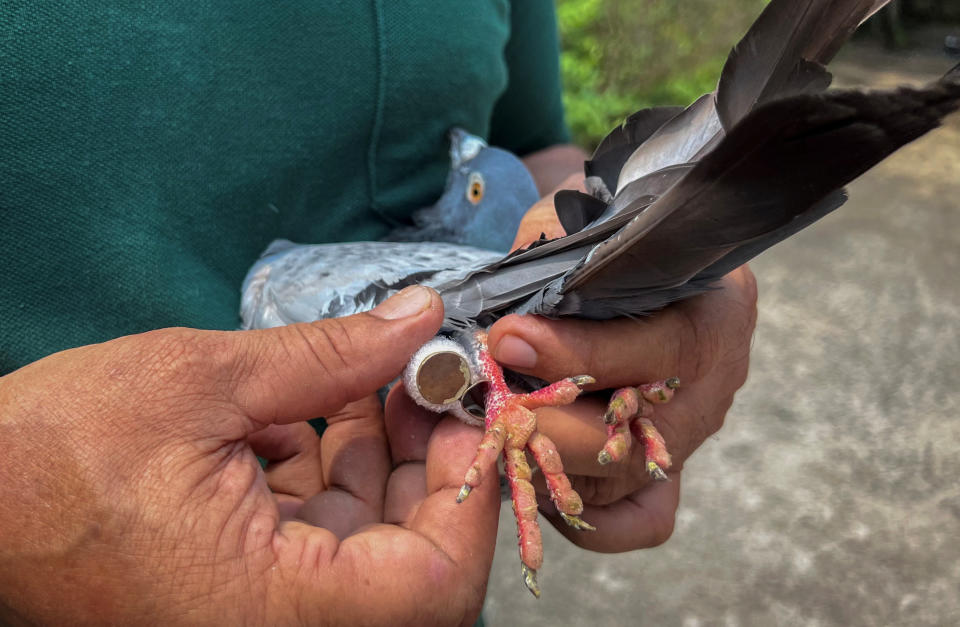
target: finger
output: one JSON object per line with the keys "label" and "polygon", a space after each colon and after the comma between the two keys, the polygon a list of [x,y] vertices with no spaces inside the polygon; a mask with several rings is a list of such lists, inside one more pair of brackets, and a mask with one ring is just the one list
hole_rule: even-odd
{"label": "finger", "polygon": [[395,524],[409,529],[411,521],[415,518],[420,506],[428,496],[426,478],[426,464],[422,462],[407,462],[394,469],[388,481],[384,506],[384,523]]}
{"label": "finger", "polygon": [[292,423],[285,425],[271,425],[260,431],[251,434],[246,440],[256,455],[264,459],[269,463],[277,463],[287,461],[307,452],[320,442],[312,427],[307,423]]}
{"label": "finger", "polygon": [[389,393],[385,403],[385,425],[394,466],[407,462],[416,461],[422,462],[426,461],[429,439],[434,429],[442,416],[421,407],[412,400],[401,385],[396,385]]}
{"label": "finger", "polygon": [[456,502],[467,469],[472,461],[482,436],[482,431],[447,416],[438,425],[430,440],[426,465],[426,481],[428,496],[421,505],[410,525],[411,529],[425,536],[438,547],[472,580],[485,581],[491,564],[499,511],[499,482],[495,480],[484,481],[470,493],[470,497],[461,503]]}
{"label": "finger", "polygon": [[641,446],[635,446],[631,451],[630,457],[617,463],[602,465],[597,460],[598,453],[602,450],[607,438],[605,425],[602,418],[608,398],[606,392],[581,398],[573,404],[561,407],[547,407],[536,410],[539,429],[556,444],[563,463],[564,472],[570,475],[582,475],[604,478],[624,476],[645,478],[646,472]]}
{"label": "finger", "polygon": [[742,270],[724,277],[718,289],[667,308],[648,319],[623,318],[604,321],[574,320],[549,320],[534,316],[507,316],[493,325],[489,337],[489,345],[495,359],[505,367],[548,380],[589,373],[598,381],[595,387],[617,387],[679,376],[682,384],[694,382],[709,373],[730,343],[748,344],[755,319],[755,290]]}
{"label": "finger", "polygon": [[[645,487],[652,481],[647,473],[632,474],[621,472],[608,477],[599,477],[587,475],[579,475],[567,474],[574,492],[575,490],[585,504],[602,506],[612,504],[632,494]],[[534,473],[531,481],[537,494],[549,496],[550,492],[549,488],[542,473]]]}
{"label": "finger", "polygon": [[256,331],[233,332],[224,357],[232,370],[231,385],[232,399],[252,420],[251,431],[266,424],[294,422],[331,414],[349,402],[374,392],[397,375],[414,351],[435,334],[442,320],[442,302],[434,291],[420,287],[408,287],[370,312],[342,318]]}
{"label": "finger", "polygon": [[564,189],[573,189],[585,192],[584,177],[579,168],[577,172],[568,176],[527,211],[520,224],[511,251],[521,248],[539,239],[542,233],[549,239],[561,237],[566,234],[557,216],[554,203],[554,197],[557,191]]}
{"label": "finger", "polygon": [[524,247],[538,240],[542,234],[549,239],[561,237],[566,234],[557,216],[553,201],[552,194],[535,203],[526,213],[522,219],[513,243],[511,247],[511,251]]}
{"label": "finger", "polygon": [[578,546],[592,551],[613,553],[652,547],[664,544],[674,530],[676,511],[679,505],[680,473],[667,472],[671,481],[655,482],[624,499],[606,506],[585,505],[582,518],[599,529],[596,533],[586,534],[572,528],[563,520],[549,501],[549,497],[538,495],[539,508],[558,531]]}
{"label": "finger", "polygon": [[256,455],[266,459],[268,463],[264,470],[269,487],[275,495],[287,495],[302,500],[312,497],[322,491],[324,487],[321,452],[321,441],[312,427],[307,423],[293,423],[288,425],[272,425],[249,436],[248,442]]}
{"label": "finger", "polygon": [[344,538],[367,525],[381,522],[383,518],[383,505],[386,483],[391,467],[382,418],[382,408],[375,394],[348,404],[342,410],[328,416],[328,427],[320,441],[321,445],[322,475],[325,483],[323,491],[306,501],[297,516],[310,523],[330,530],[339,538]]}
{"label": "finger", "polygon": [[[606,440],[606,429],[600,416],[605,404],[602,395],[580,399],[572,405],[556,408],[544,408],[537,411],[539,429],[555,443],[572,486],[586,503],[596,505],[611,504],[653,483],[646,469],[645,451],[640,443],[635,441],[627,459],[604,465],[598,464],[597,455]],[[664,439],[673,459],[672,471],[679,472],[689,457],[705,440],[722,426],[724,417],[734,399],[719,370],[696,384],[668,404],[658,406],[652,418]],[[537,493],[546,495],[550,493],[541,474],[535,473],[532,480]]]}
{"label": "finger", "polygon": [[426,461],[430,437],[443,415],[426,410],[415,403],[400,385],[396,385],[389,393],[385,403],[385,425],[394,469],[388,481],[384,506],[384,522],[408,527],[428,494],[426,478]]}
{"label": "finger", "polygon": [[[486,482],[474,490],[467,501],[457,505],[455,496],[481,436],[480,431],[447,417],[437,427],[431,440],[425,474],[413,479],[426,482],[427,494],[407,529],[391,525],[373,525],[339,543],[327,531],[285,522],[276,545],[281,566],[290,576],[288,585],[296,585],[305,622],[323,622],[331,607],[350,606],[362,614],[353,621],[365,624],[471,624],[479,611],[493,555],[499,511],[499,489],[495,482]],[[372,597],[381,602],[370,603]]]}

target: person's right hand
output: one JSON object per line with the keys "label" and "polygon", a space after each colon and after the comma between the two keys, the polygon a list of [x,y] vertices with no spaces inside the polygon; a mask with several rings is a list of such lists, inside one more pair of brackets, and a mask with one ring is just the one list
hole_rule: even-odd
{"label": "person's right hand", "polygon": [[[496,481],[477,487],[468,503],[457,505],[455,498],[481,432],[448,418],[432,434],[424,466],[391,469],[389,448],[376,403],[354,403],[394,378],[414,350],[434,334],[442,319],[442,305],[434,292],[412,287],[367,315],[261,331],[224,332],[166,329],[54,354],[0,379],[0,449],[4,454],[0,484],[0,614],[1,623],[400,624],[471,624],[480,610],[493,551],[499,502]],[[323,414],[332,423],[320,446],[319,476],[298,481],[278,471],[275,480],[298,488],[312,481],[323,490],[313,498],[285,496],[279,507],[254,454],[281,459],[299,422]]]}

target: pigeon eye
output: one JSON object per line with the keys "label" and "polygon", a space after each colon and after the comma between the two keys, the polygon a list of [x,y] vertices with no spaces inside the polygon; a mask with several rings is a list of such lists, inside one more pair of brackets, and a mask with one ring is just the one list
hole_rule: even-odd
{"label": "pigeon eye", "polygon": [[468,179],[468,184],[466,190],[466,197],[469,202],[475,205],[479,203],[483,198],[485,186],[483,176],[478,172],[471,172]]}

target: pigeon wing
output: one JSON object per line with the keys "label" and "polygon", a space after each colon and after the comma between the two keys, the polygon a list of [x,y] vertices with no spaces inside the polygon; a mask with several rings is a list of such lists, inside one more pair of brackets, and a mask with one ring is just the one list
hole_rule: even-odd
{"label": "pigeon wing", "polygon": [[491,251],[459,245],[431,242],[363,242],[305,245],[279,240],[270,246],[262,257],[249,271],[242,288],[241,313],[244,328],[265,328],[346,315],[368,310],[404,287],[417,283],[432,286],[446,283],[500,259],[502,255]]}

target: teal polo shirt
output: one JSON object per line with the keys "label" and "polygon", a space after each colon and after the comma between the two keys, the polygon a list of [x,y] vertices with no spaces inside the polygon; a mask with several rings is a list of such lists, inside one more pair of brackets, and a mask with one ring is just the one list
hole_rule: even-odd
{"label": "teal polo shirt", "polygon": [[238,325],[239,288],[245,272],[270,240],[280,237],[306,242],[376,239],[440,195],[448,166],[448,129],[457,125],[521,154],[568,140],[561,106],[556,27],[552,0],[479,0],[452,2],[386,0],[293,2],[174,0],[160,3],[6,0],[0,14],[0,374],[59,350],[165,326],[230,329]]}

